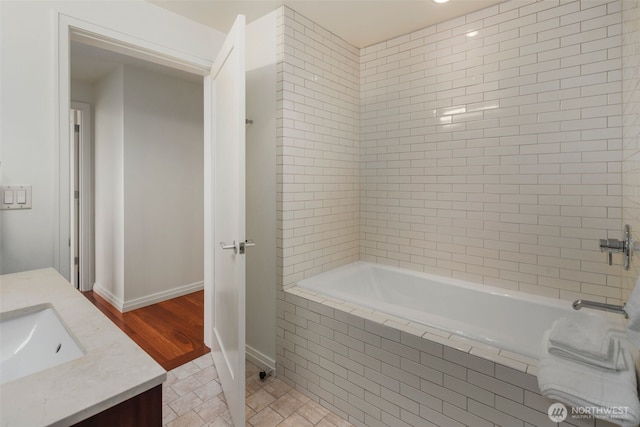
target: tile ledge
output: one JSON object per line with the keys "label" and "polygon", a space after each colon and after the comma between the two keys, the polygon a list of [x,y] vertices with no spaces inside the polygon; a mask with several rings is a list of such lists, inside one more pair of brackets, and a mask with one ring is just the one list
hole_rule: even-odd
{"label": "tile ledge", "polygon": [[[406,328],[401,328],[398,320],[406,321],[397,317],[363,307],[353,303],[349,303],[319,294],[311,292],[293,285],[284,289],[284,292],[314,301],[327,306],[371,321],[400,331],[410,333],[426,340],[432,341],[463,352],[516,370],[533,376],[537,375],[537,360],[517,353],[497,348],[492,348],[481,343],[451,334],[447,337],[441,336],[446,334],[439,330],[437,335],[433,333],[434,329],[420,324],[420,328],[425,328],[425,332],[421,336],[416,333],[418,328],[408,325],[416,323],[407,321]],[[317,300],[325,298],[322,302]]]}

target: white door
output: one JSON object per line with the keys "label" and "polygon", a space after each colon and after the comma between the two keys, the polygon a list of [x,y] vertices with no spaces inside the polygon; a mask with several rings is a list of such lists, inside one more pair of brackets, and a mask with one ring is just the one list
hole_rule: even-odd
{"label": "white door", "polygon": [[205,281],[212,279],[212,292],[207,297],[212,309],[205,314],[205,321],[212,324],[210,342],[213,357],[235,426],[245,426],[244,402],[245,376],[245,258],[244,253],[245,231],[245,16],[239,15],[229,33],[205,83],[205,90],[209,90],[210,100],[206,105],[211,127],[204,131],[212,137],[210,150],[205,149],[205,161],[211,165],[210,173],[205,172],[205,181],[211,180],[209,184],[205,183],[205,204],[205,220],[210,224],[205,224],[205,256],[214,258],[205,260]]}

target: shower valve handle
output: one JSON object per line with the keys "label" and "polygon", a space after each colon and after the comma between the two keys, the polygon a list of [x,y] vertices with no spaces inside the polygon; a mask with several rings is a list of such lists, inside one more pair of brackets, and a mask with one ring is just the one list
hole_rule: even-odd
{"label": "shower valve handle", "polygon": [[600,243],[599,247],[601,252],[607,252],[608,260],[608,264],[612,266],[612,255],[615,251],[616,253],[624,251],[624,242],[617,239],[600,239]]}
{"label": "shower valve handle", "polygon": [[608,265],[612,265],[612,257],[613,253],[623,253],[623,266],[625,270],[628,269],[633,248],[631,238],[631,233],[629,225],[625,225],[624,230],[624,236],[623,240],[613,239],[599,239],[599,248],[601,252],[607,252]]}

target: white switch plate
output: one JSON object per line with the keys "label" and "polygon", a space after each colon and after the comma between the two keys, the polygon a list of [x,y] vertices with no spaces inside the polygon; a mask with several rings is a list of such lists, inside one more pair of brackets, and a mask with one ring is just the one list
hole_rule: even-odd
{"label": "white switch plate", "polygon": [[[17,186],[4,186],[0,187],[1,200],[0,209],[3,210],[12,210],[31,209],[32,205],[32,185],[19,185]],[[5,192],[7,191],[11,193],[11,197],[5,197]],[[12,203],[4,203],[9,201]]]}

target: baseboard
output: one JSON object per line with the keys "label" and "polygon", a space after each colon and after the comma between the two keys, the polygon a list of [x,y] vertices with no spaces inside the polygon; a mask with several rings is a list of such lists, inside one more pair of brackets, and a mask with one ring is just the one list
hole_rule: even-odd
{"label": "baseboard", "polygon": [[125,312],[157,303],[192,293],[204,289],[204,282],[201,281],[159,292],[127,301],[123,302],[123,308],[122,312]]}
{"label": "baseboard", "polygon": [[276,361],[270,358],[264,354],[250,346],[246,344],[245,348],[246,350],[245,356],[247,360],[259,367],[265,371],[269,372],[271,376],[276,377]]}
{"label": "baseboard", "polygon": [[114,307],[121,312],[123,312],[124,301],[116,296],[107,289],[97,282],[95,282],[93,286],[93,291],[101,297],[107,301]]}

